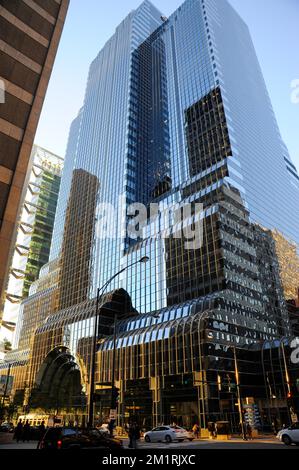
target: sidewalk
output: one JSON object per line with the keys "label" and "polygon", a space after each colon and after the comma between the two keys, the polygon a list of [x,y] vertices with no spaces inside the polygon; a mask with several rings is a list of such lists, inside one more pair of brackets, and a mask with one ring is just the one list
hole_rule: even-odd
{"label": "sidewalk", "polygon": [[2,433],[1,431],[0,436],[0,446],[2,446],[2,444],[8,444],[13,442],[13,433]]}

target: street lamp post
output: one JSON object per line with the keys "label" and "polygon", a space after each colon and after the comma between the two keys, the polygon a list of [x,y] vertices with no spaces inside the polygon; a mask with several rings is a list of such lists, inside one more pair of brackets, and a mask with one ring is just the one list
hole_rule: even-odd
{"label": "street lamp post", "polygon": [[[150,259],[146,256],[144,256],[138,260],[123,268],[115,274],[101,287],[97,289],[96,309],[95,313],[94,330],[92,346],[91,362],[90,371],[90,385],[88,405],[88,424],[91,428],[93,426],[94,418],[94,397],[95,375],[95,368],[96,350],[98,331],[98,326],[99,308],[102,297],[106,289],[111,282],[118,276],[129,268],[139,263],[145,263]],[[113,358],[111,392],[111,407],[113,407],[115,401],[114,396],[115,398],[115,366],[116,344],[116,325],[117,315],[115,315],[114,318],[113,351]]]}
{"label": "street lamp post", "polygon": [[286,398],[287,406],[288,418],[291,424],[292,422],[292,413],[287,400],[291,395],[291,383],[288,368],[286,359],[285,350],[284,340],[288,338],[284,337],[281,337],[283,338],[280,338],[280,347],[282,351],[283,362],[284,366],[285,384],[284,389],[286,389]]}
{"label": "street lamp post", "polygon": [[[112,367],[111,388],[111,399],[110,410],[115,410],[116,408],[115,386],[115,367],[116,347],[116,333],[117,315],[118,314],[114,313],[114,318],[113,339],[113,350],[112,355],[113,353],[112,360]],[[113,426],[109,426],[110,430],[110,434],[112,438],[113,435]]]}
{"label": "street lamp post", "polygon": [[239,421],[240,421],[242,436],[244,440],[246,437],[245,433],[243,417],[242,410],[241,394],[240,389],[239,370],[238,367],[236,351],[236,347],[234,346],[233,345],[234,360],[235,376],[236,380],[237,394],[238,403],[239,417]]}

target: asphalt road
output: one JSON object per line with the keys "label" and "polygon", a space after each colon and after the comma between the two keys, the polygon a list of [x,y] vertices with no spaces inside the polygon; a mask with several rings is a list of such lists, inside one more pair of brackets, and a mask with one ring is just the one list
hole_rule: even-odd
{"label": "asphalt road", "polygon": [[[234,438],[228,441],[206,440],[195,440],[191,442],[175,443],[165,444],[167,443],[152,443],[148,444],[141,440],[138,445],[138,448],[143,449],[168,449],[172,451],[174,450],[189,449],[265,449],[281,449],[288,450],[299,449],[295,446],[286,446],[274,438],[261,438],[251,441],[244,441],[241,439]],[[10,442],[0,442],[0,449],[36,449],[38,443],[34,441],[27,443],[21,442],[17,444],[14,440],[10,440]],[[128,439],[123,439],[124,447],[128,449]]]}

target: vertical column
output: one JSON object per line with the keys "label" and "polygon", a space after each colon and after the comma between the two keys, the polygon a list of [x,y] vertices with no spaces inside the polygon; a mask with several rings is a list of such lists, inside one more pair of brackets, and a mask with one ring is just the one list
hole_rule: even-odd
{"label": "vertical column", "polygon": [[163,422],[162,403],[162,396],[160,382],[160,377],[151,377],[149,387],[150,385],[150,389],[152,392],[152,410],[153,426],[155,427],[162,423]]}
{"label": "vertical column", "polygon": [[207,420],[206,418],[208,410],[208,390],[206,378],[206,371],[194,371],[194,384],[197,388],[198,396],[198,409],[199,423],[200,429],[207,429]]}
{"label": "vertical column", "polygon": [[115,387],[119,389],[119,397],[117,409],[117,426],[124,428],[125,420],[125,384],[124,380],[120,379],[121,380],[115,381]]}

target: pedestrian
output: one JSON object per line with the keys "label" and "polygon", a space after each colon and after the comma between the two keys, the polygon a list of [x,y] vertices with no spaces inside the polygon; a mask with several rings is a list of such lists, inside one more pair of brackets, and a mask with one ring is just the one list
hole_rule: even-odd
{"label": "pedestrian", "polygon": [[276,435],[277,435],[279,429],[277,420],[275,417],[272,422],[272,428],[275,436]]}
{"label": "pedestrian", "polygon": [[39,441],[41,441],[45,433],[46,428],[45,427],[45,423],[43,420],[39,426]]}
{"label": "pedestrian", "polygon": [[28,443],[30,439],[31,428],[29,422],[29,420],[26,420],[26,422],[23,428],[23,442],[27,441]]}
{"label": "pedestrian", "polygon": [[248,439],[251,440],[253,439],[252,432],[252,428],[250,424],[248,422],[247,427],[246,431],[247,430]]}
{"label": "pedestrian", "polygon": [[140,439],[140,429],[137,423],[135,422],[134,421],[132,428],[132,435],[131,444],[133,449],[137,449],[137,444]]}
{"label": "pedestrian", "polygon": [[215,421],[211,422],[211,431],[212,437],[213,439],[217,438],[217,426],[215,422],[213,422]]}
{"label": "pedestrian", "polygon": [[196,439],[197,438],[199,437],[199,425],[196,423],[195,423],[192,429],[193,433]]}
{"label": "pedestrian", "polygon": [[14,435],[14,440],[15,438],[18,444],[23,435],[23,427],[22,420],[20,419],[16,427]]}
{"label": "pedestrian", "polygon": [[128,428],[129,444],[129,448],[133,448],[133,423],[129,423]]}
{"label": "pedestrian", "polygon": [[247,440],[247,426],[246,422],[242,422],[241,424],[242,436],[243,440]]}

